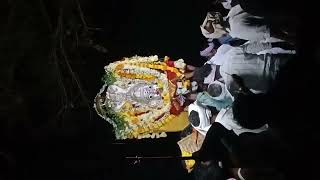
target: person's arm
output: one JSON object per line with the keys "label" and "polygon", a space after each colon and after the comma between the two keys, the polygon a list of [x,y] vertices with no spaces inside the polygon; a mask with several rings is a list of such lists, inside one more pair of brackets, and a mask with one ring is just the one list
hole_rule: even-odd
{"label": "person's arm", "polygon": [[194,73],[194,71],[186,73],[185,72],[184,77],[185,79],[189,79],[193,77]]}
{"label": "person's arm", "polygon": [[194,71],[197,67],[191,65],[187,65],[186,68],[188,71]]}
{"label": "person's arm", "polygon": [[255,42],[251,42],[246,44],[245,44],[241,46],[244,52],[247,53],[251,54],[255,54],[259,52],[267,49],[271,49],[272,47],[272,43],[266,42],[267,43]]}
{"label": "person's arm", "polygon": [[238,87],[238,93],[249,94],[253,93],[250,91],[250,90],[245,84],[242,78],[242,77],[239,76],[235,74],[233,74],[231,75],[234,81]]}
{"label": "person's arm", "polygon": [[187,95],[187,99],[190,100],[195,101],[197,98],[197,93],[191,93]]}
{"label": "person's arm", "polygon": [[281,48],[285,50],[294,50],[295,48],[294,46],[286,42],[272,42],[274,43],[267,42],[261,43],[263,42],[250,42],[252,43],[245,44],[241,46],[244,52],[247,53],[251,54],[255,54],[268,49],[277,48],[275,47]]}

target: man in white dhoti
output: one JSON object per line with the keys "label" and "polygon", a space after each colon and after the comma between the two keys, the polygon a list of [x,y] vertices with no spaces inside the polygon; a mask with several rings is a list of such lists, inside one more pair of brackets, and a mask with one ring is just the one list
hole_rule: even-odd
{"label": "man in white dhoti", "polygon": [[295,53],[293,50],[284,50],[280,48],[279,52],[274,50],[279,43],[258,43],[260,42],[250,43],[250,42],[238,47],[233,47],[229,45],[223,45],[219,47],[215,56],[212,57],[206,64],[218,65],[220,66],[219,71],[222,77],[223,81],[232,95],[237,89],[233,79],[232,74],[236,74],[243,78],[244,82],[250,90],[251,89],[262,92],[266,92],[274,79],[281,66],[285,64],[291,55]]}

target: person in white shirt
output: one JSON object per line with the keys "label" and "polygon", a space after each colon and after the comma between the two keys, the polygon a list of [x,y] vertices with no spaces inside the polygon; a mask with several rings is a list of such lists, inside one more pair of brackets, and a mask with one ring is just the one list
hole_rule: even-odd
{"label": "person in white shirt", "polygon": [[228,138],[231,142],[235,142],[235,145],[239,135],[246,132],[251,133],[260,133],[269,129],[267,124],[262,125],[262,126],[255,129],[248,129],[241,126],[236,121],[233,117],[233,112],[231,107],[221,110],[216,117],[214,121],[207,132],[201,148],[198,153],[199,159],[202,161],[212,160],[226,162],[229,156],[228,153],[230,152],[222,142],[222,138]]}
{"label": "person in white shirt", "polygon": [[246,12],[242,9],[240,5],[237,5],[232,8],[231,9],[227,16],[230,28],[230,35],[235,38],[238,38],[246,40],[255,41],[264,41],[273,42],[280,41],[280,39],[272,37],[272,34],[269,27],[265,24],[255,25],[257,26],[252,26],[248,25],[247,21],[250,19],[256,19],[262,21],[263,17],[254,16]]}
{"label": "person in white shirt", "polygon": [[271,43],[267,42],[266,43],[256,42],[249,42],[237,47],[233,47],[229,45],[225,44],[219,47],[215,56],[214,56],[206,63],[213,65],[220,65],[219,74],[222,78],[224,83],[231,94],[233,95],[235,90],[235,85],[231,74],[236,74],[244,79],[244,81],[248,87],[250,89],[261,92],[266,92],[269,88],[279,70],[290,58],[295,52],[292,50],[283,50],[276,52],[273,50],[278,46],[280,46],[282,42]]}
{"label": "person in white shirt", "polygon": [[218,80],[216,80],[208,85],[208,87],[206,91],[198,93],[197,98],[197,102],[205,106],[214,108],[219,111],[220,110],[229,106],[231,106],[234,100],[233,96],[230,93],[227,89],[226,85],[222,82]]}
{"label": "person in white shirt", "polygon": [[[200,104],[207,106],[214,107],[218,110],[232,104],[234,92],[238,90],[238,89],[233,80],[232,74],[237,74],[240,76],[244,76],[245,82],[251,90],[258,92],[266,92],[268,89],[270,84],[269,79],[273,79],[279,68],[278,64],[273,64],[276,68],[272,75],[269,71],[268,65],[263,63],[270,61],[269,65],[273,63],[272,58],[280,56],[281,55],[270,54],[272,48],[272,43],[247,43],[237,48],[225,44],[219,47],[217,53],[202,67],[195,71],[193,79],[200,85],[202,92],[198,93],[197,99]],[[210,86],[214,89],[220,87],[220,94],[213,95],[207,92]],[[267,55],[258,55],[253,53],[261,52],[262,50],[269,51]],[[264,57],[271,57],[265,61]],[[239,51],[236,53],[233,51]],[[268,72],[263,72],[264,70]]]}
{"label": "person in white shirt", "polygon": [[201,134],[204,136],[205,136],[211,125],[211,118],[213,117],[211,112],[210,109],[200,105],[199,105],[196,100],[195,102],[189,105],[188,108],[188,116],[190,123],[194,129],[195,129]]}

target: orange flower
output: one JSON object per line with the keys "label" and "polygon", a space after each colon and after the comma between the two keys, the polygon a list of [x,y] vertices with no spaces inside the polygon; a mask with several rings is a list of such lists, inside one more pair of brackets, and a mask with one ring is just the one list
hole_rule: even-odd
{"label": "orange flower", "polygon": [[145,131],[143,127],[139,127],[137,132],[140,133],[146,132]]}
{"label": "orange flower", "polygon": [[139,123],[139,119],[137,117],[133,117],[132,116],[131,121],[133,124],[138,124]]}
{"label": "orange flower", "polygon": [[122,70],[124,68],[124,64],[118,64],[115,69],[116,70]]}

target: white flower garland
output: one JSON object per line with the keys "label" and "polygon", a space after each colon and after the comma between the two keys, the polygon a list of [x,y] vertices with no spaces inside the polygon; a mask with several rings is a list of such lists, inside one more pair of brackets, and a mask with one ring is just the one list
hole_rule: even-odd
{"label": "white flower garland", "polygon": [[[138,117],[138,123],[134,124],[132,123],[128,123],[124,130],[115,131],[117,139],[126,139],[131,136],[139,139],[142,138],[153,138],[166,137],[166,133],[162,132],[161,134],[157,133],[149,133],[160,128],[169,121],[171,104],[171,98],[168,99],[164,99],[164,105],[161,109],[157,110],[153,110],[139,116]],[[162,93],[162,97],[169,96],[169,81],[165,72],[161,72],[158,70],[133,65],[139,63],[150,63],[159,61],[158,55],[146,57],[136,56],[129,58],[124,58],[123,60],[114,62],[104,67],[105,71],[113,73],[117,80],[114,84],[123,87],[127,87],[129,83],[127,82],[131,82],[135,83],[145,81],[140,79],[129,79],[125,77],[118,75],[115,71],[118,65],[123,64],[123,68],[122,71],[125,71],[129,74],[133,74],[150,75],[155,77],[160,82],[163,89]],[[98,113],[101,117],[111,124],[117,130],[117,125],[109,118],[102,115]],[[129,122],[131,121],[131,117],[124,116],[125,121]],[[155,121],[155,119],[162,115],[162,117]],[[104,90],[102,88],[99,94]],[[141,133],[141,129],[145,129],[142,131]],[[96,108],[96,105],[93,106]]]}
{"label": "white flower garland", "polygon": [[152,56],[146,57],[136,56],[135,56],[128,58],[127,57],[122,60],[111,63],[107,66],[104,67],[105,70],[108,71],[112,72],[115,68],[117,65],[122,64],[139,63],[154,62],[159,61],[158,56],[156,55]]}
{"label": "white flower garland", "polygon": [[[151,111],[142,115],[138,118],[140,122],[136,125],[139,127],[146,127],[150,129],[154,129],[154,127],[148,127],[153,124],[155,119],[163,114],[164,114],[157,122],[159,123],[155,126],[160,126],[166,123],[163,121],[169,116],[169,112],[171,107],[171,100],[164,105],[164,107],[159,110],[157,110]],[[166,74],[160,72],[156,70],[132,65],[124,65],[123,69],[127,69],[129,72],[127,73],[138,74],[145,74],[152,75],[158,78],[163,84],[163,89],[162,96],[163,96],[169,93],[169,85],[168,80]],[[131,129],[126,130],[127,133],[132,133],[133,129],[129,128]],[[130,119],[131,118],[127,119],[129,121]]]}

